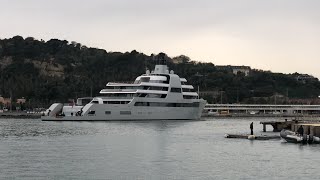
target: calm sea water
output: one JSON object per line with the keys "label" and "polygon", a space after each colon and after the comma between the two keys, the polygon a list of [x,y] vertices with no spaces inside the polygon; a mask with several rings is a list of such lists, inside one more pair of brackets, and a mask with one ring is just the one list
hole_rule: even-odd
{"label": "calm sea water", "polygon": [[[255,141],[240,139],[224,139],[224,133],[249,133],[249,124],[253,120],[255,134],[261,134],[262,126],[258,123],[262,120],[274,120],[272,119],[205,119],[205,121],[170,121],[116,122],[45,122],[35,119],[0,119],[0,179],[232,179],[320,179],[320,145],[301,145],[286,143],[281,140]],[[273,135],[276,133],[269,132],[265,134]]]}

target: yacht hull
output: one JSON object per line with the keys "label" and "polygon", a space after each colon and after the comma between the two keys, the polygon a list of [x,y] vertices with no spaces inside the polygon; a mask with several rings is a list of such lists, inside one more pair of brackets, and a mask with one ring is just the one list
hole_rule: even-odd
{"label": "yacht hull", "polygon": [[91,102],[83,106],[79,103],[71,106],[64,106],[60,103],[53,103],[45,113],[48,116],[41,116],[42,120],[47,121],[98,121],[123,120],[127,121],[134,120],[191,120],[200,119],[202,112],[206,103],[205,99],[199,99],[199,95],[194,90],[193,86],[186,84],[187,80],[180,77],[172,71],[169,72],[169,69],[165,63],[164,56],[161,55],[162,62],[156,65],[154,71],[146,71],[146,73],[136,78],[133,83],[107,83],[107,88],[100,91],[101,96],[92,98]]}
{"label": "yacht hull", "polygon": [[[146,120],[195,120],[200,119],[203,109],[205,105],[205,102],[201,102],[199,107],[141,107],[121,105],[116,106],[104,105],[97,105],[92,109],[95,109],[96,114],[92,115],[87,114],[80,116],[43,116],[40,118],[44,121],[118,121],[125,120],[123,121]],[[106,114],[106,111],[110,112],[110,114]]]}

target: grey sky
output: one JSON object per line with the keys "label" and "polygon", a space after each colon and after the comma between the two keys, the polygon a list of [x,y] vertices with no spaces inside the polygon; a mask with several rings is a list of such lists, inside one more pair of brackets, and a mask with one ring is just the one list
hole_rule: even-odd
{"label": "grey sky", "polygon": [[65,39],[71,41],[76,41],[88,46],[102,48],[108,51],[130,51],[134,49],[147,54],[164,52],[171,56],[183,54],[188,56],[195,60],[211,62],[218,65],[228,64],[237,65],[249,65],[254,68],[289,73],[298,72],[311,74],[320,78],[320,1],[316,0],[199,0],[92,0],[56,0],[52,1],[46,0],[0,0],[0,38],[9,38],[15,35],[30,36],[40,39],[48,40],[52,38]]}

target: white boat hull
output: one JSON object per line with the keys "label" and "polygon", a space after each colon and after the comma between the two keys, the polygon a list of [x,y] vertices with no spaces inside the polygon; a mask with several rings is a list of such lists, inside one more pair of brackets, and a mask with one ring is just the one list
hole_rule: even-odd
{"label": "white boat hull", "polygon": [[107,83],[107,88],[100,91],[101,96],[92,98],[91,102],[83,106],[79,104],[76,106],[64,106],[60,103],[55,103],[50,106],[45,115],[40,118],[45,121],[89,121],[128,120],[189,120],[200,119],[202,112],[206,103],[204,99],[199,99],[199,95],[194,90],[193,86],[186,84],[187,80],[180,77],[172,71],[170,71],[165,63],[164,57],[161,58],[160,64],[156,65],[154,71],[150,72],[148,71],[135,79],[134,83]]}
{"label": "white boat hull", "polygon": [[[96,105],[92,105],[96,112],[97,113],[93,115],[87,114],[80,116],[43,116],[40,118],[44,121],[106,121],[113,120],[118,121],[123,120],[127,121],[136,120],[193,120],[200,119],[203,109],[205,105],[205,102],[201,102],[199,107],[141,107],[125,105]],[[121,111],[131,112],[129,114],[121,114],[120,110]],[[110,114],[105,114],[105,111],[110,111]]]}

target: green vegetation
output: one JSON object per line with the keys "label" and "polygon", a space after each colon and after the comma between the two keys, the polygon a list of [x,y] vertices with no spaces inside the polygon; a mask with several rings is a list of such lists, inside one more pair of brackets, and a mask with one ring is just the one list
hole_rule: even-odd
{"label": "green vegetation", "polygon": [[[86,96],[90,96],[91,92],[93,96],[97,95],[107,82],[112,81],[133,81],[135,77],[145,72],[146,68],[153,69],[159,55],[154,55],[148,56],[134,50],[130,52],[121,53],[119,52],[108,52],[105,50],[94,48],[89,48],[78,43],[64,40],[52,39],[46,42],[42,40],[37,40],[31,37],[25,38],[18,36],[12,38],[0,40],[0,95],[7,97],[11,95],[15,98],[25,97],[28,103],[41,104],[46,106],[53,102],[58,101],[66,102],[68,99]],[[182,55],[178,57],[170,58],[164,54],[160,54],[166,56],[168,65],[172,69],[179,75],[188,79],[190,84],[194,85],[196,90],[199,85],[200,91],[216,92],[216,95],[207,95],[203,96],[211,103],[283,103],[288,103],[290,99],[298,99],[317,98],[320,93],[320,82],[316,79],[301,82],[296,79],[300,74],[290,74],[274,73],[258,70],[251,70],[250,76],[246,76],[239,72],[236,76],[229,70],[221,70],[211,63],[203,63],[190,60],[187,56]]]}

